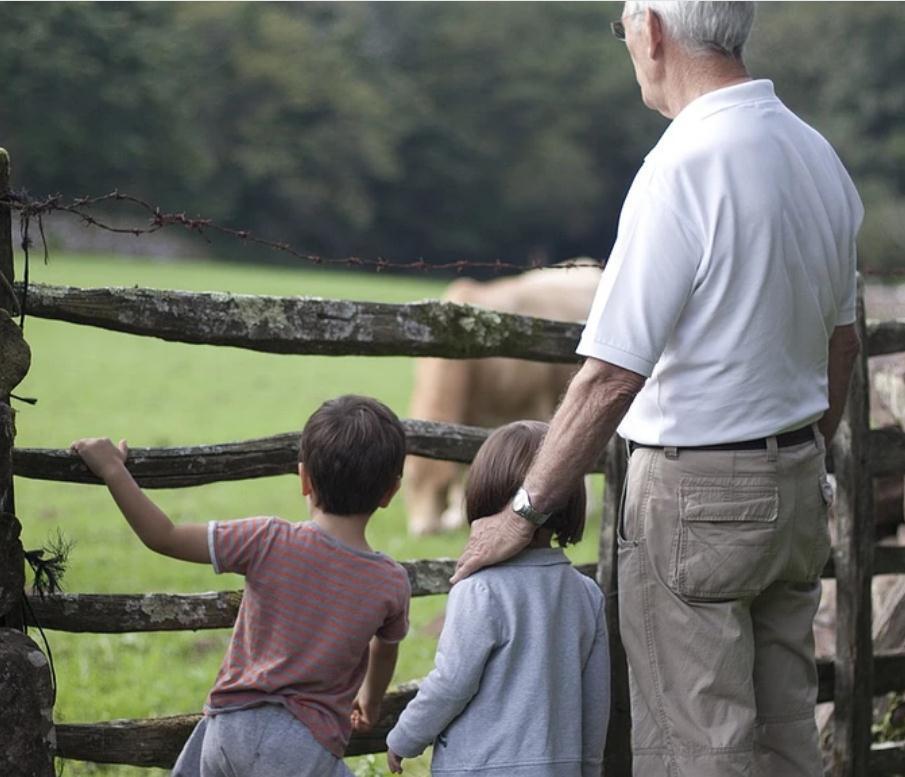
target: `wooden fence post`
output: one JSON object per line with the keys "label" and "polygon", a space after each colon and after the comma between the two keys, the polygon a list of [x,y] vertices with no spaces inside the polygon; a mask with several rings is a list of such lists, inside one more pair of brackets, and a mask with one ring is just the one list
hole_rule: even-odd
{"label": "wooden fence post", "polygon": [[[13,315],[18,312],[18,301],[13,290],[14,275],[11,209],[0,203],[0,698],[5,700],[0,711],[0,742],[5,743],[0,756],[0,774],[52,777],[54,773],[53,690],[48,660],[31,639],[23,633],[24,556],[20,538],[21,527],[15,513],[12,458],[15,433],[14,413],[10,405],[10,393],[28,370],[30,355],[19,327],[13,322]],[[10,177],[9,157],[5,149],[0,149],[0,195],[8,194]]]}
{"label": "wooden fence post", "polygon": [[[14,280],[11,215],[9,207],[0,205],[0,362],[0,463],[0,563],[0,625],[22,626],[18,611],[22,599],[24,584],[24,556],[19,538],[20,526],[15,516],[12,459],[14,439],[14,414],[10,406],[9,392],[18,380],[9,375],[16,338],[21,339],[21,333],[12,322],[11,315],[18,310],[18,302],[13,291],[12,284]],[[5,150],[0,149],[0,195],[5,195],[9,189],[9,158]]]}
{"label": "wooden fence post", "polygon": [[832,444],[832,452],[837,482],[836,509],[837,540],[834,551],[837,603],[833,751],[832,777],[867,777],[870,753],[873,706],[873,663],[871,590],[874,544],[872,480],[869,469],[869,387],[863,285],[859,277],[857,328],[863,347],[854,368],[844,416]]}
{"label": "wooden fence post", "polygon": [[603,773],[608,777],[631,777],[632,761],[630,741],[631,727],[631,718],[627,663],[619,631],[617,556],[618,552],[617,531],[622,494],[627,472],[628,460],[624,442],[615,434],[609,445],[604,468],[605,478],[605,491],[600,533],[597,580],[606,597],[611,663],[611,697],[610,720],[604,758]]}

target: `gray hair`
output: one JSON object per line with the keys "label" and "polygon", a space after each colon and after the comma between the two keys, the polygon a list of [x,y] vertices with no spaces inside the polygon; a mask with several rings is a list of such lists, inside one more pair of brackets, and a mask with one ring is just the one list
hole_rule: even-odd
{"label": "gray hair", "polygon": [[743,48],[752,27],[754,16],[754,2],[743,2],[739,0],[631,0],[625,3],[625,16],[649,9],[657,14],[669,35],[683,45],[689,53],[698,54],[718,52],[741,60]]}

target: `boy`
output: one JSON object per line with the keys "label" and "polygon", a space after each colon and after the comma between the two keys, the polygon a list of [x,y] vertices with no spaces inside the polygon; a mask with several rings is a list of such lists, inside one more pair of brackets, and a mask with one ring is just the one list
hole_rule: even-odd
{"label": "boy", "polygon": [[228,649],[205,707],[205,714],[184,747],[172,774],[177,777],[273,776],[350,777],[341,758],[353,727],[365,731],[377,722],[380,704],[396,664],[398,644],[408,630],[409,581],[403,567],[368,546],[364,532],[373,511],[387,506],[398,489],[405,455],[405,432],[393,411],[374,399],[348,395],[324,403],[310,418],[301,435],[299,473],[312,521],[294,524],[268,516],[234,521],[176,525],[142,492],[125,467],[127,448],[124,440],[116,447],[106,438],[76,440],[71,447],[106,485],[132,529],[151,550],[177,559],[212,564],[216,572],[238,572],[246,577],[245,591]]}

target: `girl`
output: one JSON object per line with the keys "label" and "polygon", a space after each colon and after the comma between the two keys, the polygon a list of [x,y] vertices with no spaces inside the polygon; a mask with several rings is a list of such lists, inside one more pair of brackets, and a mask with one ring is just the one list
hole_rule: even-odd
{"label": "girl", "polygon": [[[433,743],[432,774],[450,777],[487,774],[497,777],[599,777],[609,713],[609,658],[603,595],[594,581],[573,569],[561,548],[580,539],[584,528],[585,490],[581,481],[565,506],[538,529],[528,549],[504,563],[483,570],[458,583],[451,591],[433,668],[387,738],[389,771],[400,774],[402,759],[417,756]],[[498,429],[486,441],[473,462],[466,487],[466,511],[469,522],[502,510],[521,484],[548,428],[542,422],[518,421]],[[554,536],[560,548],[549,546]]]}

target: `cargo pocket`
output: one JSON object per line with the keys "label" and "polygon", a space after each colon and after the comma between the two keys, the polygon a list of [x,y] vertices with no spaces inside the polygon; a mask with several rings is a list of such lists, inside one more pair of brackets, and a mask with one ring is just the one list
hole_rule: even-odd
{"label": "cargo pocket", "polygon": [[676,530],[674,566],[671,584],[674,590],[686,599],[713,600],[727,600],[756,595],[767,585],[775,541],[779,502],[777,484],[769,478],[685,478],[679,484],[679,522]]}

